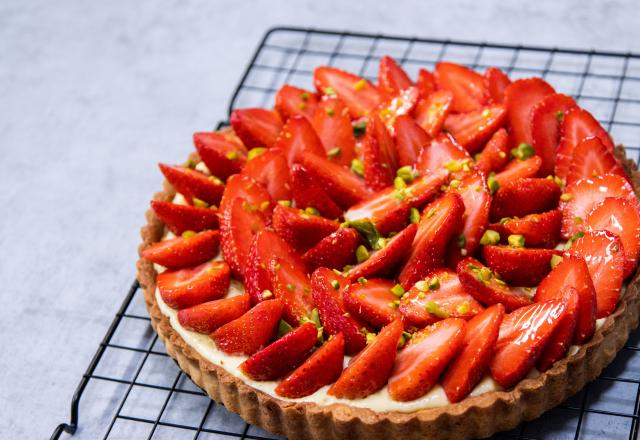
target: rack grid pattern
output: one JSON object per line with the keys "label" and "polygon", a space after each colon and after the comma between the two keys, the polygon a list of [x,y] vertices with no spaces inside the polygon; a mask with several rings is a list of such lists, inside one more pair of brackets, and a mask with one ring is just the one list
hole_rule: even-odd
{"label": "rack grid pattern", "polygon": [[[640,54],[464,42],[281,27],[270,30],[260,43],[231,99],[229,109],[254,106],[271,106],[277,89],[285,82],[312,89],[312,73],[315,66],[330,65],[353,71],[372,80],[376,79],[379,58],[387,54],[394,56],[413,78],[420,67],[432,68],[439,60],[455,61],[480,70],[493,65],[502,68],[513,78],[541,75],[559,91],[573,96],[611,132],[615,141],[626,146],[628,155],[637,161],[640,157]],[[71,422],[58,424],[51,439],[65,438],[65,432],[83,438],[170,439],[266,439],[279,438],[246,423],[242,419],[211,400],[181,371],[168,355],[150,326],[140,287],[136,280],[131,287],[71,400]],[[524,423],[511,432],[498,434],[494,438],[523,439],[637,439],[640,409],[640,331],[634,331],[624,349],[599,378],[562,404],[535,421]]]}

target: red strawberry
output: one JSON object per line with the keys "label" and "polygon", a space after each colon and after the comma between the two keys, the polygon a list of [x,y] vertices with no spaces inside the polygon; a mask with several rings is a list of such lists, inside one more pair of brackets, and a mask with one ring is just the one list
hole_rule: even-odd
{"label": "red strawberry", "polygon": [[508,218],[504,219],[499,223],[495,223],[488,226],[488,229],[498,232],[500,235],[502,243],[506,244],[509,235],[523,235],[527,247],[554,248],[560,239],[560,230],[562,219],[562,213],[558,209],[539,214],[532,214],[519,218]]}
{"label": "red strawberry", "polygon": [[337,335],[341,332],[345,340],[345,352],[349,355],[353,355],[359,352],[366,344],[366,340],[364,335],[361,331],[364,327],[362,323],[347,312],[344,306],[342,298],[342,292],[347,283],[345,278],[335,274],[332,270],[325,268],[320,268],[313,272],[311,280],[313,301],[318,310],[325,334],[330,335]]}
{"label": "red strawberry", "polygon": [[283,304],[278,300],[269,300],[261,302],[240,317],[222,326],[210,335],[219,349],[228,354],[238,354],[250,356],[256,352],[270,341],[274,334],[277,327],[283,311]]}
{"label": "red strawberry", "polygon": [[270,110],[259,108],[234,109],[229,120],[235,132],[247,148],[265,147],[269,148],[273,146],[282,128],[282,121],[277,112]]}
{"label": "red strawberry", "polygon": [[314,69],[314,84],[317,90],[326,95],[336,94],[346,105],[350,110],[352,118],[356,118],[367,115],[381,102],[382,96],[376,87],[368,81],[358,76],[333,67],[325,66],[321,66]]}
{"label": "red strawberry", "polygon": [[621,240],[615,235],[608,231],[586,231],[584,236],[575,241],[569,250],[570,254],[583,257],[588,267],[596,293],[596,318],[606,317],[614,311],[620,296],[625,266],[625,253]]}
{"label": "red strawberry", "polygon": [[301,115],[311,119],[313,115],[318,102],[317,96],[312,92],[286,84],[277,92],[275,99],[275,108],[284,121],[294,115]]}
{"label": "red strawberry", "polygon": [[565,114],[561,127],[561,139],[556,151],[556,165],[555,167],[556,175],[562,179],[567,177],[573,158],[575,148],[585,139],[589,137],[598,137],[609,151],[613,153],[614,149],[613,141],[607,132],[591,114],[585,110],[580,108],[574,108]]}
{"label": "red strawberry", "polygon": [[325,151],[321,141],[308,119],[302,116],[292,116],[284,125],[274,145],[282,151],[286,157],[289,166],[298,161],[301,155],[306,152],[321,156],[325,155]]}
{"label": "red strawberry", "polygon": [[436,89],[435,77],[431,72],[423,68],[421,68],[418,73],[418,78],[416,84],[422,98],[426,98],[433,93]]}
{"label": "red strawberry", "polygon": [[196,198],[211,205],[217,205],[220,201],[224,188],[224,184],[220,181],[215,180],[198,171],[182,167],[163,164],[159,164],[160,169],[169,183],[174,187],[176,191],[184,196],[188,203],[193,204],[193,199]]}
{"label": "red strawberry", "polygon": [[576,327],[573,338],[573,343],[578,345],[583,344],[591,339],[595,330],[596,312],[596,295],[587,264],[582,257],[565,255],[562,260],[539,285],[536,291],[535,302],[542,302],[561,297],[561,293],[567,288],[575,288],[578,295],[578,315],[576,321]]}
{"label": "red strawberry", "polygon": [[502,171],[495,175],[495,179],[498,183],[500,187],[504,186],[520,178],[526,178],[535,177],[538,173],[542,164],[542,159],[538,156],[533,156],[524,160],[515,159],[510,162]]}
{"label": "red strawberry", "polygon": [[339,219],[342,215],[342,211],[323,189],[314,179],[313,175],[306,170],[301,164],[294,164],[291,168],[291,190],[296,206],[301,209],[310,208],[317,209],[320,214],[324,217],[332,219]]}
{"label": "red strawberry", "polygon": [[503,281],[489,268],[473,258],[468,257],[460,262],[457,267],[457,273],[461,283],[466,292],[471,295],[478,301],[486,306],[490,306],[494,304],[502,303],[508,312],[527,305],[532,302],[522,289],[511,288]]}
{"label": "red strawberry", "polygon": [[415,238],[398,278],[403,287],[407,289],[421,279],[432,269],[443,266],[445,253],[449,241],[460,232],[463,224],[464,204],[460,195],[453,193],[448,193],[428,205],[424,210],[419,223]]}
{"label": "red strawberry", "polygon": [[292,325],[296,325],[306,317],[309,317],[314,307],[311,290],[311,284],[304,265],[300,262],[299,258],[287,259],[282,255],[274,258],[268,267],[270,276],[270,280],[275,298],[280,300],[284,305],[283,318]]}
{"label": "red strawberry", "polygon": [[225,324],[241,316],[249,310],[250,306],[250,300],[249,295],[244,294],[202,303],[179,311],[178,314],[178,320],[183,327],[189,330],[204,334],[209,334]]}
{"label": "red strawberry", "polygon": [[227,293],[230,281],[230,270],[226,263],[218,261],[204,263],[194,267],[172,271],[166,271],[158,274],[156,283],[162,299],[166,304],[175,309],[182,309],[220,298]]}
{"label": "red strawberry", "polygon": [[509,123],[511,127],[514,139],[514,143],[516,146],[522,143],[532,144],[533,140],[531,122],[531,117],[532,109],[546,96],[554,93],[554,89],[541,78],[529,78],[525,79],[520,79],[510,84],[505,90],[505,96],[504,103],[507,109]]}
{"label": "red strawberry", "polygon": [[331,97],[324,97],[320,102],[313,116],[312,123],[314,128],[323,144],[326,153],[330,160],[345,166],[350,166],[351,162],[355,156],[355,138],[350,117],[348,108],[337,98]]}
{"label": "red strawberry", "polygon": [[542,160],[541,175],[545,176],[553,174],[556,160],[556,150],[560,140],[561,123],[566,113],[577,106],[576,102],[570,97],[563,94],[553,93],[546,96],[531,109],[531,123],[532,145],[536,153]]}
{"label": "red strawberry", "polygon": [[321,240],[304,254],[303,258],[308,268],[312,271],[319,267],[325,267],[333,269],[341,269],[345,266],[353,262],[356,249],[361,241],[359,234],[354,229],[341,227]]}
{"label": "red strawberry", "polygon": [[494,133],[494,134],[481,152],[477,155],[476,162],[476,169],[486,174],[492,171],[497,172],[501,170],[506,165],[509,160],[510,155],[509,146],[509,137],[507,132],[503,127]]}
{"label": "red strawberry", "polygon": [[466,150],[456,142],[450,134],[442,133],[432,140],[430,144],[422,149],[416,167],[417,170],[424,173],[430,172],[434,172],[441,169],[451,161],[460,161],[471,160],[471,158]]}
{"label": "red strawberry", "polygon": [[483,251],[483,259],[490,268],[497,273],[507,282],[514,285],[531,287],[538,285],[543,278],[551,271],[551,258],[555,255],[561,255],[562,252],[550,249],[530,248],[516,248],[509,246],[484,246]]}
{"label": "red strawberry", "polygon": [[384,327],[371,343],[351,361],[349,365],[342,373],[334,385],[329,389],[327,393],[339,398],[356,399],[365,397],[374,393],[384,386],[394,366],[394,362],[396,358],[397,346],[404,329],[401,320],[397,320]]}
{"label": "red strawberry", "polygon": [[379,68],[379,91],[387,95],[393,96],[413,85],[412,81],[407,74],[393,58],[389,56],[385,56],[380,59]]}
{"label": "red strawberry", "polygon": [[616,174],[626,178],[625,171],[613,154],[603,143],[598,137],[587,137],[576,145],[566,180],[567,186],[583,178],[591,178],[608,174]]}
{"label": "red strawberry", "polygon": [[368,122],[366,132],[363,144],[364,175],[367,186],[371,189],[376,190],[380,190],[392,184],[398,167],[394,141],[380,118],[375,115],[370,115]]}
{"label": "red strawberry", "polygon": [[188,205],[182,205],[156,200],[151,200],[151,206],[155,213],[159,218],[167,227],[173,233],[179,235],[186,231],[191,231],[200,232],[207,229],[217,229],[219,224],[218,219],[218,213],[217,209],[196,207]]}
{"label": "red strawberry", "polygon": [[553,181],[549,179],[539,178],[521,178],[500,188],[494,195],[491,206],[490,217],[492,221],[498,221],[503,218],[508,217],[522,217],[534,213],[538,213],[547,211],[557,208],[561,191],[559,186]]}
{"label": "red strawberry", "polygon": [[250,177],[242,175],[233,175],[228,179],[220,205],[220,212],[224,218],[225,212],[230,209],[236,198],[244,198],[252,210],[266,214],[270,212],[272,208],[271,203],[271,198],[267,190]]}
{"label": "red strawberry", "polygon": [[403,115],[396,118],[394,128],[396,139],[396,145],[399,163],[400,166],[414,165],[417,161],[419,155],[422,148],[426,146],[430,143],[430,138],[422,128],[417,123],[413,118],[407,115]]}
{"label": "red strawberry", "polygon": [[501,103],[504,101],[505,89],[512,83],[508,77],[501,69],[494,67],[490,67],[485,71],[484,76],[485,85],[490,97],[490,102],[497,103]]}
{"label": "red strawberry", "polygon": [[420,98],[419,90],[415,87],[410,87],[393,96],[392,96],[382,103],[375,114],[384,124],[391,135],[395,135],[394,127],[397,117],[410,114],[412,113]]}
{"label": "red strawberry", "polygon": [[410,289],[407,296],[402,299],[399,310],[407,322],[420,328],[438,321],[442,319],[451,317],[469,319],[484,310],[483,306],[464,290],[456,273],[448,269],[437,269],[429,274],[425,279],[418,282]]}
{"label": "red strawberry", "polygon": [[452,114],[447,117],[444,124],[444,129],[454,136],[457,142],[471,153],[474,153],[481,149],[484,145],[491,137],[505,122],[507,115],[505,107],[499,104],[495,104],[467,113]]}
{"label": "red strawberry", "polygon": [[378,328],[382,327],[401,317],[396,304],[393,302],[399,299],[391,290],[394,286],[395,282],[384,279],[369,279],[363,282],[357,282],[347,287],[343,295],[344,304],[347,310],[362,320]]}
{"label": "red strawberry", "polygon": [[317,244],[322,239],[330,234],[339,228],[339,223],[316,215],[309,214],[304,211],[288,207],[278,204],[274,210],[273,219],[273,226],[275,230],[287,243],[300,252],[305,252]]}
{"label": "red strawberry", "polygon": [[344,338],[342,334],[337,334],[316,351],[300,366],[280,382],[275,390],[277,395],[289,398],[299,398],[304,397],[313,393],[324,386],[333,383],[340,375],[343,369],[344,351]]}
{"label": "red strawberry", "polygon": [[560,322],[549,340],[545,348],[536,363],[537,369],[541,372],[547,371],[558,360],[564,358],[573,340],[579,312],[579,296],[576,289],[568,285],[563,291],[561,291],[559,296],[565,303],[566,307],[566,311]]}
{"label": "red strawberry", "polygon": [[266,188],[273,200],[289,200],[291,196],[289,170],[286,158],[282,152],[277,148],[273,148],[257,156],[248,161],[242,171],[242,174],[251,178]]}
{"label": "red strawberry", "polygon": [[291,372],[305,360],[314,346],[317,340],[317,328],[311,323],[306,323],[294,329],[269,345],[251,356],[240,365],[240,370],[252,380],[261,381],[275,380]]}
{"label": "red strawberry", "polygon": [[436,383],[439,377],[451,360],[463,348],[465,321],[458,318],[450,318],[438,322],[415,333],[408,344],[398,353],[396,361],[388,386],[390,397],[397,401],[409,401],[417,399],[427,393]]}
{"label": "red strawberry", "polygon": [[241,144],[231,137],[220,132],[198,132],[193,135],[193,141],[199,156],[212,174],[220,179],[225,180],[231,175],[240,172],[246,160],[246,148]]}
{"label": "red strawberry", "polygon": [[419,100],[413,111],[413,115],[416,121],[419,125],[432,138],[441,132],[444,123],[451,109],[453,100],[453,94],[447,90],[438,90],[427,97]]}
{"label": "red strawberry", "polygon": [[494,352],[496,342],[498,338],[500,326],[504,317],[505,310],[501,304],[496,304],[477,315],[466,324],[464,338],[461,351],[450,364],[442,380],[442,385],[450,402],[455,403],[460,401],[470,394],[473,389],[481,379],[488,368]]}
{"label": "red strawberry", "polygon": [[148,247],[141,252],[142,257],[155,263],[170,269],[175,269],[197,265],[212,259],[218,253],[220,241],[219,231],[204,231],[196,234],[160,241]]}
{"label": "red strawberry", "polygon": [[438,88],[451,91],[453,95],[452,111],[462,113],[477,110],[487,103],[489,96],[483,77],[476,72],[464,66],[447,62],[441,62],[436,65],[434,74]]}
{"label": "red strawberry", "polygon": [[561,322],[566,310],[566,304],[561,300],[551,300],[546,302],[532,304],[521,308],[512,313],[505,316],[501,325],[498,340],[495,346],[495,353],[490,365],[491,374],[498,384],[505,388],[511,388],[528,374],[533,367],[556,329]]}

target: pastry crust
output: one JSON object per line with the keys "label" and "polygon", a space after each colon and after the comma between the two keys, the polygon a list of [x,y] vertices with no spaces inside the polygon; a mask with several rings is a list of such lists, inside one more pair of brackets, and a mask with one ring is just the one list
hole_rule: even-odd
{"label": "pastry crust", "polygon": [[[165,345],[169,355],[176,360],[183,371],[214,400],[240,415],[246,421],[273,433],[284,435],[291,439],[350,439],[354,440],[480,438],[487,437],[496,432],[513,429],[521,422],[534,419],[576,393],[590,381],[594,380],[613,359],[626,342],[630,332],[637,327],[640,308],[640,270],[635,273],[616,309],[588,343],[580,347],[578,352],[559,361],[550,369],[536,378],[523,380],[510,391],[494,391],[473,397],[468,397],[459,403],[407,413],[394,411],[381,413],[342,404],[323,406],[315,404],[280,400],[250,386],[240,379],[208,361],[186,343],[171,326],[168,318],[160,312],[156,300],[156,272],[152,263],[141,258],[137,263],[139,283],[142,287],[152,326]],[[165,226],[150,209],[146,214],[147,224],[141,230],[142,242],[139,251],[162,239]],[[626,158],[624,148],[618,145],[616,152],[630,178],[637,197],[640,191],[640,175],[633,161]],[[165,180],[163,191],[155,194],[154,199],[170,201],[176,192]],[[198,156],[193,153],[189,159],[198,160]]]}

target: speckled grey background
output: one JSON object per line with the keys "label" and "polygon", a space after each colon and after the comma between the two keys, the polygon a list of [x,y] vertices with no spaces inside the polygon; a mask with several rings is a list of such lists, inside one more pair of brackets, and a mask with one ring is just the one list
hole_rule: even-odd
{"label": "speckled grey background", "polygon": [[259,39],[270,26],[285,24],[471,40],[640,51],[637,1],[550,1],[520,2],[493,1],[401,2],[327,0],[286,2],[271,1],[50,1],[2,0],[0,4],[0,279],[0,438],[46,438],[58,422],[68,420],[68,405],[75,387],[134,277],[138,231],[150,196],[161,184],[157,161],[181,162],[190,149],[191,132],[212,127],[217,120],[224,119],[229,98]]}

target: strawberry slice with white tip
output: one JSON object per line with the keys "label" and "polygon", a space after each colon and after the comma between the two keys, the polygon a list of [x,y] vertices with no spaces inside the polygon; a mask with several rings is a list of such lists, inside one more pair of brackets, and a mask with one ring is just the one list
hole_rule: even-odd
{"label": "strawberry slice with white tip", "polygon": [[220,236],[219,231],[205,231],[198,233],[185,234],[183,236],[158,242],[148,247],[141,252],[141,256],[155,263],[170,269],[176,269],[200,264],[212,259],[218,252],[220,241]]}
{"label": "strawberry slice with white tip", "polygon": [[385,125],[389,133],[393,136],[395,135],[394,126],[397,117],[405,115],[411,114],[420,99],[420,95],[418,89],[415,87],[409,87],[390,97],[384,102],[380,106],[375,114]]}
{"label": "strawberry slice with white tip", "polygon": [[416,169],[422,173],[436,172],[452,161],[463,161],[468,160],[470,163],[471,159],[469,154],[463,147],[459,145],[449,133],[444,133],[439,135],[427,146],[422,149],[416,164]]}
{"label": "strawberry slice with white tip", "polygon": [[498,104],[494,104],[471,112],[465,113],[452,114],[447,117],[444,124],[444,129],[453,135],[457,142],[471,153],[474,153],[481,149],[488,140],[499,128],[503,126],[507,116],[506,108],[502,105]]}
{"label": "strawberry slice with white tip", "polygon": [[611,150],[597,137],[587,137],[577,144],[574,150],[573,157],[566,180],[567,186],[583,178],[591,178],[608,174],[615,174],[626,178],[626,174],[620,163],[616,158]]}
{"label": "strawberry slice with white tip", "polygon": [[155,213],[172,233],[179,235],[186,231],[200,232],[209,229],[218,229],[219,223],[218,214],[218,210],[214,208],[208,208],[177,204],[158,200],[151,200],[151,206]]}
{"label": "strawberry slice with white tip", "polygon": [[227,293],[230,281],[230,271],[226,262],[212,261],[190,268],[162,272],[158,274],[156,284],[163,300],[166,304],[175,309],[182,309],[220,298]]}
{"label": "strawberry slice with white tip", "polygon": [[449,62],[441,62],[436,65],[434,73],[438,88],[451,91],[453,95],[452,110],[461,113],[477,110],[487,103],[489,98],[489,94],[485,86],[484,78],[478,73],[464,66]]}
{"label": "strawberry slice with white tip", "polygon": [[432,138],[441,132],[445,121],[451,110],[453,99],[453,94],[447,90],[437,90],[425,98],[420,99],[413,110],[412,114],[419,126]]}
{"label": "strawberry slice with white tip", "polygon": [[198,132],[193,135],[193,141],[199,156],[212,174],[220,179],[225,180],[231,175],[240,172],[246,161],[247,152],[245,147],[234,138],[227,134],[219,132]]}
{"label": "strawberry slice with white tip", "polygon": [[378,328],[382,327],[401,317],[397,304],[398,297],[392,291],[395,285],[394,281],[383,279],[368,279],[349,285],[344,292],[343,297],[344,304],[347,310],[362,320]]}
{"label": "strawberry slice with white tip", "polygon": [[349,108],[352,118],[358,118],[370,114],[381,102],[383,97],[379,91],[371,82],[356,75],[339,69],[334,67],[322,66],[314,69],[314,85],[319,92],[325,95],[337,95],[345,104]]}
{"label": "strawberry slice with white tip", "polygon": [[206,302],[187,308],[183,309],[178,312],[178,320],[183,327],[189,330],[204,334],[209,334],[225,324],[241,316],[250,309],[250,299],[248,295],[237,295],[230,297]]}
{"label": "strawberry slice with white tip", "polygon": [[217,205],[220,201],[225,187],[223,182],[212,176],[208,176],[198,171],[183,167],[177,166],[173,166],[161,163],[159,166],[163,174],[169,183],[174,187],[176,191],[184,196],[188,203],[193,205],[195,203],[194,198],[211,205]]}
{"label": "strawberry slice with white tip", "polygon": [[314,128],[323,144],[326,154],[330,160],[344,166],[349,166],[355,157],[355,146],[356,142],[348,108],[338,98],[325,96],[319,103],[311,121]]}
{"label": "strawberry slice with white tip", "polygon": [[283,122],[277,112],[270,110],[259,108],[246,108],[244,109],[236,109],[231,114],[230,121],[234,131],[242,141],[246,147],[250,149],[260,147],[270,148],[274,145],[279,134],[282,128]]}
{"label": "strawberry slice with white tip", "polygon": [[396,61],[396,60],[389,56],[385,56],[380,59],[379,66],[379,85],[378,87],[381,92],[389,96],[393,96],[406,89],[414,85],[408,75]]}

